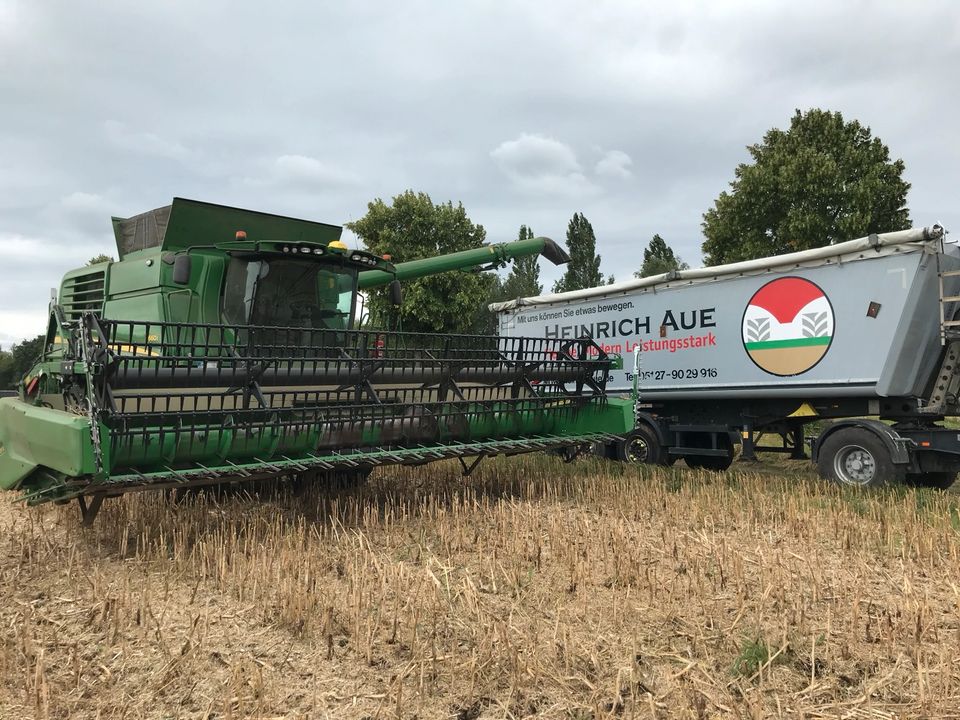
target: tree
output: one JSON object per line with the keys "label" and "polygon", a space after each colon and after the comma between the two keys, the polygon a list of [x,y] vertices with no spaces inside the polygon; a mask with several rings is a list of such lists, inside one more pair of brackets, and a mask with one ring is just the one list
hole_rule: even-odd
{"label": "tree", "polygon": [[684,270],[689,268],[659,234],[655,234],[644,251],[643,262],[640,270],[634,273],[635,277],[642,278],[678,270]]}
{"label": "tree", "polygon": [[567,237],[567,243],[570,259],[565,274],[553,285],[553,292],[563,292],[594,287],[602,285],[606,282],[600,270],[601,257],[596,254],[596,241],[593,229],[588,220],[580,213],[576,213],[568,224]]}
{"label": "tree", "polygon": [[11,353],[0,349],[0,389],[4,390],[8,389],[14,385],[13,376],[13,363]]}
{"label": "tree", "polygon": [[[539,256],[535,255],[514,260],[510,272],[500,288],[497,294],[500,299],[507,300],[540,295],[543,289],[540,279]],[[517,239],[521,241],[534,238],[534,232],[525,225],[521,225]]]}
{"label": "tree", "polygon": [[[435,205],[428,194],[408,190],[393,198],[390,206],[379,198],[369,203],[367,215],[345,226],[357,234],[369,251],[378,255],[389,254],[394,262],[404,262],[480,247],[485,239],[485,229],[471,221],[460,203],[455,206],[450,202]],[[404,330],[414,332],[460,333],[474,331],[490,323],[486,304],[496,280],[490,273],[448,272],[405,283],[403,304],[399,310],[399,323]],[[372,323],[384,326],[398,313],[389,303],[387,287],[368,291],[368,306]]]}
{"label": "tree", "polygon": [[891,161],[888,147],[857,121],[844,122],[841,113],[814,109],[802,113],[797,109],[787,132],[774,128],[766,133],[761,143],[747,147],[754,162],[737,166],[730,192],[723,192],[704,216],[703,231],[706,239],[702,246],[707,266],[813,248],[878,232],[906,229],[911,225],[905,199],[910,185],[901,178],[905,166],[902,160]]}
{"label": "tree", "polygon": [[87,266],[89,266],[105,262],[113,262],[113,257],[109,255],[103,254],[98,254],[90,259],[87,263]]}
{"label": "tree", "polygon": [[11,345],[10,353],[0,351],[0,389],[9,389],[14,387],[39,359],[44,348],[45,336],[41,334],[35,338]]}

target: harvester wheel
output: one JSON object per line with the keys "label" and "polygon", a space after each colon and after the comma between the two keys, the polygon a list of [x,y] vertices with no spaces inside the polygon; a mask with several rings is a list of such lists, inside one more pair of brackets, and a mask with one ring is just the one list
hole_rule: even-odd
{"label": "harvester wheel", "polygon": [[693,456],[685,458],[686,463],[689,468],[696,469],[704,469],[717,472],[721,472],[729,469],[733,461],[732,453],[728,456]]}
{"label": "harvester wheel", "polygon": [[332,471],[327,477],[328,486],[338,490],[347,490],[362,487],[366,482],[373,469],[371,465],[360,465],[354,468]]}
{"label": "harvester wheel", "polygon": [[945,490],[950,488],[957,479],[957,473],[954,471],[939,471],[937,472],[928,472],[916,476],[916,484],[922,487],[941,489]]}
{"label": "harvester wheel", "polygon": [[727,470],[732,464],[736,454],[736,450],[733,442],[722,436],[719,444],[725,448],[728,454],[721,456],[691,456],[684,458],[688,467],[694,469],[704,469],[717,472],[721,472]]}
{"label": "harvester wheel", "polygon": [[818,459],[818,471],[822,477],[844,485],[856,487],[876,487],[891,483],[904,481],[906,477],[905,467],[894,464],[889,451],[881,439],[868,430],[849,426],[829,435],[821,447]]}
{"label": "harvester wheel", "polygon": [[576,444],[578,445],[565,446],[559,450],[560,455],[564,462],[568,464],[572,463],[588,452],[589,446],[582,444]]}
{"label": "harvester wheel", "polygon": [[617,445],[617,451],[618,459],[623,462],[660,465],[667,464],[667,455],[655,431],[647,425],[640,425],[624,437]]}

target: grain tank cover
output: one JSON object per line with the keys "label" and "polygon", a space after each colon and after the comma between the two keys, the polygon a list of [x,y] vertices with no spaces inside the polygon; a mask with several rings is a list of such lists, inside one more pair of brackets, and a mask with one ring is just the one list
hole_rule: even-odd
{"label": "grain tank cover", "polygon": [[607,298],[644,290],[714,282],[725,279],[837,263],[843,259],[909,251],[907,245],[943,240],[945,229],[938,223],[930,226],[879,234],[817,248],[786,254],[727,264],[671,272],[591,288],[533,296],[488,304],[488,309],[498,314],[528,306],[549,305],[598,298]]}
{"label": "grain tank cover", "polygon": [[340,238],[343,229],[339,226],[175,197],[170,205],[127,218],[112,218],[114,232],[120,260],[131,253],[153,248],[173,251],[233,241],[238,230],[244,230],[251,241],[306,242],[326,245]]}

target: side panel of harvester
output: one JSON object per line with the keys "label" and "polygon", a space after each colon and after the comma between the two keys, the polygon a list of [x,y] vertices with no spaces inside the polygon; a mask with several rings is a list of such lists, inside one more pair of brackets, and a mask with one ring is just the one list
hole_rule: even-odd
{"label": "side panel of harvester", "polygon": [[[939,241],[876,248],[801,265],[770,267],[752,272],[720,274],[713,278],[677,279],[665,282],[586,297],[545,296],[545,301],[505,308],[500,312],[500,331],[503,336],[592,337],[608,353],[632,354],[639,347],[642,359],[638,382],[644,400],[719,398],[920,396],[939,361],[940,345],[938,272],[960,267],[955,247],[941,253]],[[607,390],[626,391],[633,386],[633,367],[611,371]]]}

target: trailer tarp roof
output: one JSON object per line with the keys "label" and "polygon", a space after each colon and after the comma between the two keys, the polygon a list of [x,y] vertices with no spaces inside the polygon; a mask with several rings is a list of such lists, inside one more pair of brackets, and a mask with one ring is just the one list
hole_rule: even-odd
{"label": "trailer tarp roof", "polygon": [[719,279],[725,276],[734,276],[827,260],[867,250],[882,251],[884,247],[942,239],[945,230],[939,225],[932,226],[880,234],[875,234],[862,238],[804,251],[722,265],[672,272],[586,289],[536,296],[489,304],[489,309],[497,313],[525,306],[540,305],[567,302],[595,297],[604,297],[681,281],[699,281]]}

